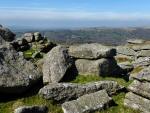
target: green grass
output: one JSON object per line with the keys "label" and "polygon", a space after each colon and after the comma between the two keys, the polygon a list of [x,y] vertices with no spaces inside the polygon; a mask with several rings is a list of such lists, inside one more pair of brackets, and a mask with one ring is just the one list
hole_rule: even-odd
{"label": "green grass", "polygon": [[116,104],[116,106],[113,106],[110,108],[100,112],[95,112],[98,113],[139,113],[141,112],[125,107],[123,104],[125,96],[125,93],[123,92],[119,94],[112,97],[114,101]]}
{"label": "green grass", "polygon": [[127,81],[124,79],[120,77],[121,78],[117,77],[102,77],[91,75],[86,76],[80,75],[78,76],[77,76],[75,80],[71,81],[73,83],[82,83],[82,84],[95,81],[106,80],[110,80],[118,82],[118,84],[122,85],[126,87],[133,81]]}
{"label": "green grass", "polygon": [[[75,80],[71,81],[73,83],[82,83],[82,84],[95,81],[106,80],[112,80],[118,82],[118,84],[122,85],[123,86],[127,87],[133,82],[131,81],[127,81],[124,79],[120,77],[121,78],[117,77],[102,77],[90,75],[86,76],[80,75],[78,76],[77,76]],[[118,93],[120,94],[115,95],[112,97],[114,101],[117,105],[116,106],[112,106],[112,107],[106,110],[99,112],[94,112],[97,113],[141,113],[139,112],[134,110],[126,107],[123,105],[124,100],[125,96],[125,92],[121,92],[123,93]]]}
{"label": "green grass", "polygon": [[[17,99],[6,99],[9,100],[4,102],[0,100],[0,113],[13,113],[14,109],[20,106],[25,105],[44,105],[48,106],[49,110],[49,113],[63,113],[63,112],[60,105],[58,105],[55,103],[49,100],[46,100],[42,98],[35,93],[36,94],[31,94],[34,96],[27,95],[26,97],[22,97]],[[127,81],[122,78],[108,77],[89,76],[85,76],[79,75],[72,81],[70,82],[75,83],[82,83],[82,84],[95,81],[106,80],[111,80],[116,81],[121,85],[125,86],[126,88],[131,82],[132,81]],[[106,110],[99,112],[95,112],[98,113],[140,113],[138,112],[128,108],[124,107],[123,104],[125,93],[123,92],[119,94],[112,97],[114,101],[117,105],[118,106],[113,106],[110,108]]]}
{"label": "green grass", "polygon": [[63,113],[60,106],[55,104],[55,103],[49,100],[46,100],[37,95],[33,95],[35,96],[27,97],[23,98],[10,101],[6,102],[0,102],[0,113],[13,113],[14,109],[20,106],[27,105],[31,106],[32,105],[44,105],[48,106],[49,110],[49,112],[54,113]]}

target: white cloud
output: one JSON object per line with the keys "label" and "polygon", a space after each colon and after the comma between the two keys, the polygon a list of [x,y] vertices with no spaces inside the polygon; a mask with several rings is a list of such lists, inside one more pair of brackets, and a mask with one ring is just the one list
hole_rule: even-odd
{"label": "white cloud", "polygon": [[58,20],[59,21],[64,20],[89,20],[93,21],[108,20],[128,21],[139,20],[149,20],[150,18],[150,14],[138,13],[126,13],[108,12],[96,12],[80,11],[66,10],[62,11],[54,9],[50,9],[44,8],[46,9],[30,8],[10,8],[4,7],[6,8],[0,8],[0,12],[1,16],[0,15],[0,20]]}

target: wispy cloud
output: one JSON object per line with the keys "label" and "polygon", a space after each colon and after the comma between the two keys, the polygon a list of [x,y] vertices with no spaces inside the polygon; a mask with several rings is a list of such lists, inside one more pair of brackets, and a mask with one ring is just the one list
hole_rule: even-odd
{"label": "wispy cloud", "polygon": [[0,20],[5,20],[3,19],[9,20],[14,19],[33,20],[86,20],[96,20],[94,21],[103,20],[117,20],[121,21],[140,20],[149,20],[150,18],[150,14],[146,14],[134,12],[130,13],[126,13],[108,12],[93,12],[85,11],[65,10],[61,11],[61,10],[52,9],[44,8],[46,9],[34,8],[25,8],[27,7],[21,8],[9,8],[9,10],[6,6],[5,8],[0,8],[0,12],[2,16],[0,16]]}

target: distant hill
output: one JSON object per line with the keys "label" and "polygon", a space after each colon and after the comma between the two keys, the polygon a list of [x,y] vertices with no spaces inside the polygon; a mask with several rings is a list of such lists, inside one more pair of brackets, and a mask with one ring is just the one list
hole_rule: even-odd
{"label": "distant hill", "polygon": [[125,43],[127,39],[132,39],[136,38],[137,39],[141,39],[150,40],[150,28],[83,28],[81,29],[64,29],[46,30],[33,30],[35,31],[29,30],[19,31],[18,33],[16,30],[17,36],[18,37],[20,37],[21,34],[25,32],[32,32],[37,31],[41,32],[45,36],[49,38],[49,39],[58,43],[65,43],[69,44],[76,43],[91,43],[95,42],[108,44],[111,45],[116,45]]}

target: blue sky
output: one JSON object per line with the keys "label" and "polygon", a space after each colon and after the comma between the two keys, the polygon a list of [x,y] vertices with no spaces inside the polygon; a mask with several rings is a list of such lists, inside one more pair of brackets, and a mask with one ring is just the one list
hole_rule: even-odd
{"label": "blue sky", "polygon": [[150,6],[150,0],[0,0],[0,24],[2,24],[8,26],[19,26],[36,27],[51,28],[56,27],[60,28],[67,27],[96,27],[101,26],[120,27],[133,26],[131,27],[138,26],[145,26],[149,27],[150,25],[150,9],[149,4]]}

